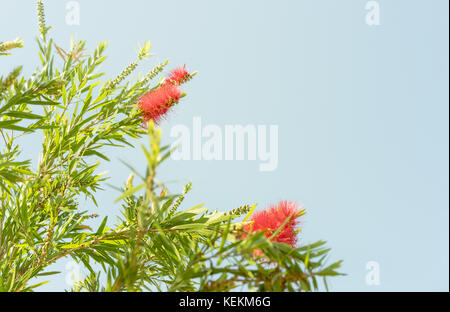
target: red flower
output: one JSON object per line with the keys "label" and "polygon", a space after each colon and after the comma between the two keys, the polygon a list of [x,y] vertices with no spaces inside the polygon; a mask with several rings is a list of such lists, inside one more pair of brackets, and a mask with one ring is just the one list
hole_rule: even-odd
{"label": "red flower", "polygon": [[178,67],[171,71],[169,75],[168,76],[168,80],[176,84],[180,84],[186,82],[191,76],[189,72],[187,70],[185,65]]}
{"label": "red flower", "polygon": [[[296,202],[282,201],[276,205],[269,206],[269,209],[255,213],[252,218],[250,223],[244,226],[244,230],[249,233],[263,231],[265,230],[265,237],[270,238],[283,224],[289,218],[287,222],[278,234],[272,238],[272,241],[289,244],[294,248],[297,242],[296,231],[296,227],[300,221],[297,220],[300,215],[301,210]],[[260,255],[260,251],[255,254]]]}
{"label": "red flower", "polygon": [[146,122],[152,119],[156,124],[160,121],[172,106],[176,104],[179,100],[181,96],[181,92],[177,85],[165,83],[156,89],[148,92],[140,98],[139,103],[139,108],[143,113],[143,118]]}

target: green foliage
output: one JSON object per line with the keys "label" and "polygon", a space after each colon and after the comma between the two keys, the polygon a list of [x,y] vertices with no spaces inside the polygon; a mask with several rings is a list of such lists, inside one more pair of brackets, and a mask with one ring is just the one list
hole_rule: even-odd
{"label": "green foliage", "polygon": [[[159,81],[152,85],[152,81],[161,73],[168,62],[158,64],[145,75],[133,83],[126,81],[141,60],[149,56],[150,45],[146,43],[139,48],[137,59],[112,80],[104,81],[99,79],[105,74],[97,71],[105,58],[106,42],[101,42],[89,56],[83,55],[85,41],[73,42],[67,53],[47,37],[50,28],[46,26],[42,1],[38,1],[38,27],[40,34],[38,41],[40,65],[29,79],[20,76],[20,65],[0,81],[0,276],[0,291],[31,291],[43,283],[33,284],[34,278],[59,273],[46,271],[48,266],[65,257],[70,257],[85,267],[91,273],[88,277],[74,286],[74,291],[139,291],[150,290],[173,291],[227,291],[241,288],[262,291],[307,291],[319,288],[319,278],[336,275],[340,262],[326,266],[325,259],[329,250],[320,242],[294,249],[287,245],[270,241],[261,233],[243,236],[242,225],[254,210],[254,206],[244,205],[227,213],[209,210],[201,205],[183,209],[183,200],[191,188],[191,184],[186,185],[181,194],[169,194],[164,184],[156,179],[157,168],[171,153],[169,146],[160,146],[161,132],[151,122],[145,132],[136,102],[140,96],[159,85]],[[147,159],[147,169],[144,175],[136,171],[129,178],[118,201],[122,201],[122,214],[116,226],[109,228],[105,217],[97,229],[93,230],[84,223],[94,216],[78,208],[81,195],[86,197],[96,206],[95,193],[106,179],[96,171],[101,161],[110,161],[105,154],[105,147],[133,146],[132,141],[147,133],[149,140],[149,148],[141,147]],[[30,161],[21,159],[21,149],[18,138],[38,132],[43,141],[36,169],[32,167]],[[21,40],[12,43],[0,43],[0,52],[8,51],[22,46]],[[264,256],[256,258],[254,250],[261,250]],[[137,186],[132,183],[134,175],[141,181]]]}

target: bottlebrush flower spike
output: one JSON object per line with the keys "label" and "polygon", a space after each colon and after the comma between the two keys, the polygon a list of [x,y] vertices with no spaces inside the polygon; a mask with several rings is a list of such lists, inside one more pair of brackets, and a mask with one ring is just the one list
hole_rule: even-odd
{"label": "bottlebrush flower spike", "polygon": [[182,66],[178,67],[171,71],[169,75],[168,76],[168,80],[173,83],[178,84],[178,85],[183,83],[186,82],[191,79],[193,75],[191,75],[187,70],[185,65]]}
{"label": "bottlebrush flower spike", "polygon": [[164,83],[158,88],[148,92],[143,96],[140,99],[138,104],[140,109],[143,113],[143,118],[145,122],[152,120],[157,124],[167,113],[172,106],[178,103],[179,100],[183,95],[177,85],[168,83]]}
{"label": "bottlebrush flower spike", "polygon": [[[273,241],[289,244],[294,248],[298,240],[296,236],[297,232],[296,227],[299,223],[298,218],[303,214],[304,210],[300,208],[296,202],[282,201],[279,204],[270,206],[269,209],[258,212],[253,215],[250,223],[244,226],[244,230],[249,233],[263,231],[265,231],[265,236]],[[289,219],[282,229],[275,237],[271,238],[286,221],[289,217]],[[261,251],[254,253],[260,256]]]}

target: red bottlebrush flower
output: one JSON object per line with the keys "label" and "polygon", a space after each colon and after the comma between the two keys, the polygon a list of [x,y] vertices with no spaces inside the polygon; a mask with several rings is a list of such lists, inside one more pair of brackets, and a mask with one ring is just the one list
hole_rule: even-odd
{"label": "red bottlebrush flower", "polygon": [[176,84],[180,84],[186,82],[191,76],[189,72],[187,70],[185,65],[178,67],[171,71],[169,75],[168,76],[168,80]]}
{"label": "red bottlebrush flower", "polygon": [[[244,226],[244,230],[250,233],[254,232],[265,231],[265,236],[269,238],[281,227],[288,218],[290,218],[281,230],[272,240],[277,242],[289,244],[294,248],[297,242],[296,231],[296,227],[300,221],[297,220],[300,215],[301,210],[299,206],[296,202],[282,201],[279,204],[270,206],[269,209],[254,213],[250,223]],[[261,251],[257,251],[255,255],[261,255]]]}
{"label": "red bottlebrush flower", "polygon": [[157,124],[174,104],[175,105],[179,100],[181,96],[181,92],[177,85],[171,84],[166,84],[166,83],[155,89],[148,92],[140,98],[139,103],[139,108],[143,113],[143,118],[145,122],[152,120]]}

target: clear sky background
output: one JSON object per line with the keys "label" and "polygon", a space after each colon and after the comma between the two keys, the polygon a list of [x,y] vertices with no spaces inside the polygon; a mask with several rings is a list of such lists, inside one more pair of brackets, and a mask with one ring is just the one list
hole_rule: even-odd
{"label": "clear sky background", "polygon": [[[201,116],[203,124],[214,124],[223,128],[227,124],[275,124],[279,126],[279,163],[276,171],[260,173],[257,161],[167,161],[160,173],[160,179],[174,182],[169,184],[171,191],[178,192],[186,182],[192,181],[194,188],[185,204],[206,203],[207,207],[228,210],[245,203],[257,203],[260,209],[284,199],[304,203],[306,210],[300,244],[325,239],[332,248],[331,260],[344,259],[342,270],[349,275],[330,280],[331,291],[449,291],[449,188],[448,7],[448,0],[380,0],[380,26],[366,25],[366,0],[281,0],[277,1],[245,0],[209,1],[205,0],[133,1],[80,0],[80,25],[67,25],[66,20],[66,0],[48,0],[46,4],[47,24],[52,26],[50,34],[61,47],[68,49],[71,34],[78,39],[86,39],[89,50],[102,40],[109,40],[108,57],[102,68],[112,78],[134,59],[138,41],[151,40],[153,57],[142,63],[138,70],[145,72],[158,62],[170,58],[170,67],[184,64],[200,73],[184,88],[189,94],[162,125],[165,143],[171,143],[169,135],[171,127],[182,124],[192,127],[193,116]],[[0,58],[0,74],[5,74],[16,65],[24,64],[24,74],[30,74],[38,64],[35,1],[27,0],[12,1],[0,0],[0,40],[11,40],[20,35],[25,41],[25,48],[14,52],[13,56]],[[107,150],[112,162],[101,165],[103,170],[107,170],[110,184],[120,186],[130,173],[120,159],[144,171],[145,160],[137,143],[138,149]],[[120,206],[112,201],[120,194],[107,186],[98,195],[99,208],[83,207],[109,217],[112,224]],[[380,264],[380,286],[366,285],[366,264],[371,260]],[[66,261],[53,266],[64,272],[40,290],[61,290],[67,288],[64,276]],[[39,139],[24,139],[27,155],[36,163],[40,147]]]}

